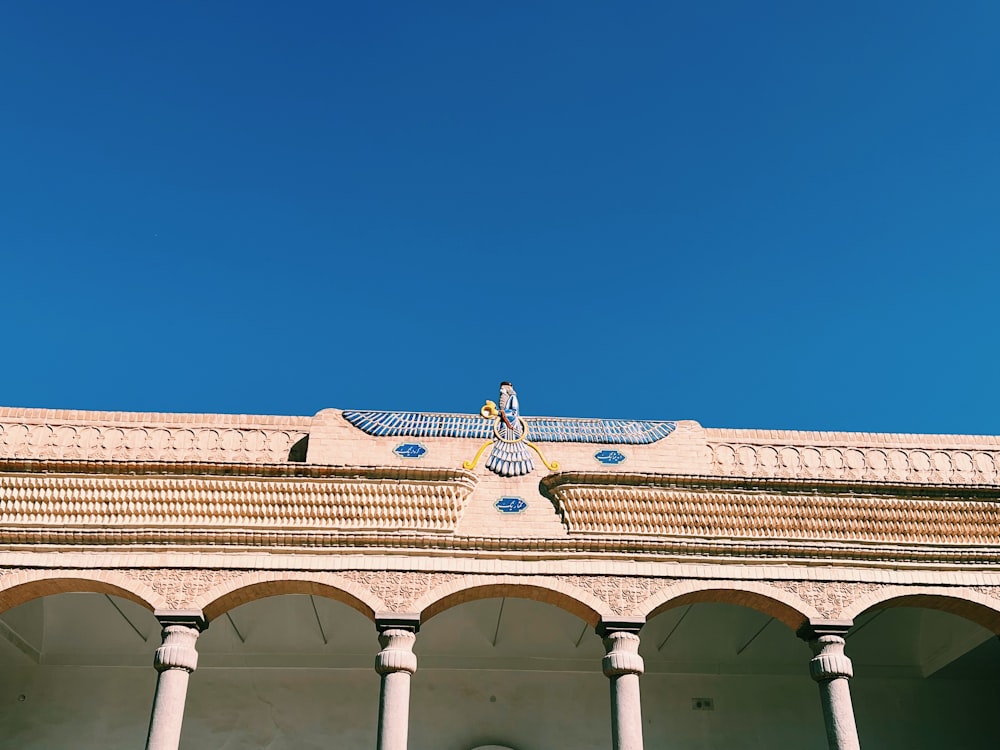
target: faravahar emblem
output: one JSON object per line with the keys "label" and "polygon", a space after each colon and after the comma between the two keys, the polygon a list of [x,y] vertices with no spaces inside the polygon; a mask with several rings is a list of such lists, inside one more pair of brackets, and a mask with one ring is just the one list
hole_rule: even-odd
{"label": "faravahar emblem", "polygon": [[558,470],[558,463],[547,461],[537,446],[528,440],[528,426],[520,415],[517,394],[511,383],[505,381],[500,384],[499,404],[487,399],[479,414],[485,419],[492,420],[493,439],[482,446],[471,461],[465,461],[462,466],[469,470],[474,468],[487,448],[493,447],[485,466],[498,475],[508,477],[526,475],[535,469],[531,449],[549,470]]}
{"label": "faravahar emblem", "polygon": [[[593,455],[602,465],[617,465],[626,459],[626,455],[611,446],[648,445],[668,437],[676,428],[676,422],[642,420],[551,417],[523,417],[520,412],[517,394],[511,382],[500,384],[499,404],[488,399],[478,415],[417,412],[395,412],[372,410],[346,410],[342,412],[345,420],[368,435],[381,437],[477,439],[485,441],[471,460],[462,462],[465,469],[473,470],[489,449],[486,467],[500,476],[511,477],[526,475],[535,469],[535,455],[551,471],[559,470],[559,465],[544,458],[537,443],[574,443],[595,444],[601,448]],[[396,454],[401,457],[419,459],[428,453],[428,447],[415,442],[396,446]]]}

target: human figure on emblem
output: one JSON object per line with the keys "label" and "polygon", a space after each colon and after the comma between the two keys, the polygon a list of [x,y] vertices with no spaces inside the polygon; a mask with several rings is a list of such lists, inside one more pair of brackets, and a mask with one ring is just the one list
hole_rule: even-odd
{"label": "human figure on emblem", "polygon": [[486,464],[487,468],[503,476],[516,476],[528,474],[534,470],[534,465],[526,439],[527,425],[520,416],[517,395],[510,382],[501,382],[500,387],[498,419],[494,424],[495,441],[491,454]]}

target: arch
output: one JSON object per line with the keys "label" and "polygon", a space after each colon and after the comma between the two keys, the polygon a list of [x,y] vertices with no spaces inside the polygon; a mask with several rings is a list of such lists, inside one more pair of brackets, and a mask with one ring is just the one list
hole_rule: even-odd
{"label": "arch", "polygon": [[971,590],[941,587],[890,586],[876,591],[853,602],[838,615],[838,619],[854,619],[867,610],[874,608],[921,607],[946,612],[957,615],[978,624],[996,634],[1000,635],[1000,602]]}
{"label": "arch", "polygon": [[152,611],[156,608],[160,598],[154,591],[143,584],[117,571],[101,570],[18,570],[6,574],[0,573],[0,613],[34,599],[55,594],[79,592],[109,594],[133,601]]}
{"label": "arch", "polygon": [[750,608],[772,617],[796,631],[811,618],[819,618],[820,614],[816,609],[799,598],[781,589],[752,581],[686,581],[661,591],[646,600],[639,608],[648,620],[666,610],[690,604],[707,602],[733,604]]}
{"label": "arch", "polygon": [[595,627],[605,613],[606,605],[591,594],[572,585],[542,577],[502,575],[498,576],[475,576],[458,580],[433,590],[414,603],[413,610],[420,614],[421,624],[444,611],[460,604],[481,599],[505,597],[529,599],[553,605],[580,618]]}
{"label": "arch", "polygon": [[194,603],[194,607],[202,609],[207,620],[211,621],[240,605],[268,597],[289,594],[308,594],[321,596],[346,604],[372,620],[378,603],[369,590],[349,580],[332,574],[322,573],[310,574],[296,571],[292,572],[256,572],[246,574],[220,584],[198,597]]}

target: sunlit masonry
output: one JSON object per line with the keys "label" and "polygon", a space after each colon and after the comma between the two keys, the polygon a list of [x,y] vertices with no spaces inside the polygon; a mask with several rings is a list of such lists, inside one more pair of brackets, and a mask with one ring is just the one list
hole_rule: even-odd
{"label": "sunlit masonry", "polygon": [[442,414],[326,409],[311,417],[120,413],[0,408],[0,748],[18,749],[412,750],[705,749],[996,748],[1000,739],[1000,512],[1000,437],[709,429],[696,422],[534,417],[507,382],[477,412]]}

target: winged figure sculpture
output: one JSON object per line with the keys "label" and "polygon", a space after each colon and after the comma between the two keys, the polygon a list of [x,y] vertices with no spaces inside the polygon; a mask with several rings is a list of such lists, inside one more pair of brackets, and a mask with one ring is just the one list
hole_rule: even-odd
{"label": "winged figure sculpture", "polygon": [[486,450],[491,449],[485,466],[500,476],[512,477],[531,473],[535,467],[532,450],[549,470],[556,470],[558,465],[545,460],[536,443],[590,443],[602,445],[650,444],[670,435],[676,427],[676,422],[664,421],[546,417],[523,417],[520,413],[517,395],[511,383],[505,381],[500,385],[499,404],[487,400],[479,415],[347,410],[342,413],[348,422],[369,435],[384,437],[472,438],[485,441],[473,460],[464,462],[465,469],[473,469]]}

